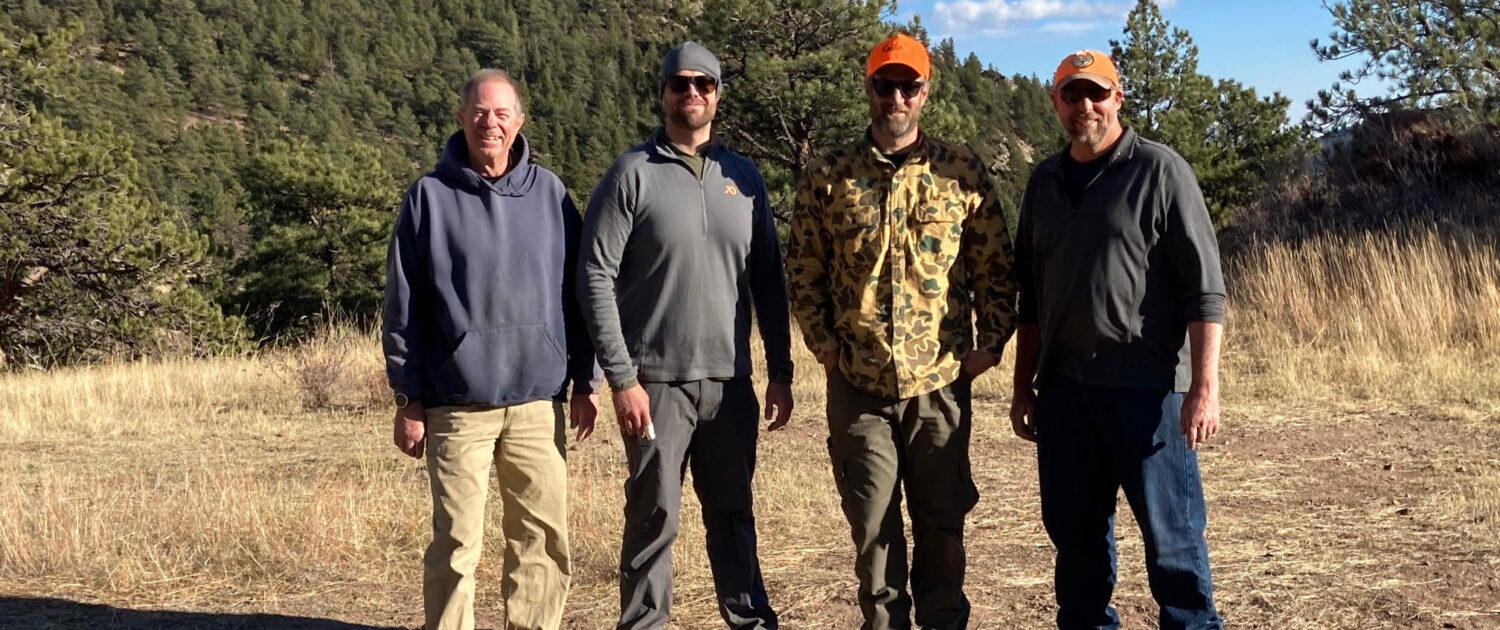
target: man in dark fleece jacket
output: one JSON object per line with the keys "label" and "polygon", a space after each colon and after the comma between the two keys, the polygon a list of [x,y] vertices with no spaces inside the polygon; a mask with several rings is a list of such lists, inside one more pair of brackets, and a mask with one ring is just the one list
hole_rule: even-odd
{"label": "man in dark fleece jacket", "polygon": [[763,178],[754,164],[715,141],[710,130],[719,96],[719,63],[707,50],[691,41],[669,51],[662,64],[660,95],[667,123],[651,139],[621,155],[595,188],[585,218],[579,285],[587,323],[612,389],[629,465],[621,559],[621,630],[658,629],[667,625],[672,601],[671,547],[679,528],[679,508],[684,471],[691,465],[705,525],[708,552],[722,617],[734,629],[778,628],[759,570],[751,492],[758,432],[757,401],[751,386],[750,325],[752,303],[765,348],[769,382],[766,391],[766,419],[777,413],[771,431],[784,426],[792,411],[789,314],[780,248]]}
{"label": "man in dark fleece jacket", "polygon": [[418,180],[405,196],[390,245],[382,334],[388,375],[397,402],[393,437],[399,449],[416,458],[426,453],[433,497],[433,538],[424,559],[424,605],[427,630],[473,630],[474,573],[481,552],[486,494],[491,463],[498,465],[505,540],[502,586],[509,630],[555,630],[560,627],[571,571],[567,532],[565,442],[562,402],[572,383],[571,416],[581,441],[592,432],[598,409],[593,349],[584,328],[572,283],[581,219],[563,184],[552,172],[529,162],[529,145],[519,131],[525,120],[517,82],[501,70],[481,70],[466,83],[458,116],[463,130],[450,138],[435,171]]}
{"label": "man in dark fleece jacket", "polygon": [[1068,148],[1042,162],[1032,174],[1024,196],[1015,250],[1020,306],[1011,421],[1018,436],[1037,443],[1042,519],[1057,552],[1055,578],[1059,629],[1118,628],[1120,620],[1110,601],[1115,581],[1116,556],[1113,531],[1117,492],[1123,490],[1142,532],[1151,591],[1159,606],[1162,630],[1210,630],[1224,627],[1214,605],[1206,539],[1206,509],[1195,447],[1215,434],[1219,425],[1218,372],[1225,294],[1216,240],[1202,195],[1189,165],[1168,147],[1142,138],[1120,124],[1118,113],[1124,99],[1115,64],[1101,51],[1081,51],[1064,58],[1055,75],[1052,102],[1071,141]]}

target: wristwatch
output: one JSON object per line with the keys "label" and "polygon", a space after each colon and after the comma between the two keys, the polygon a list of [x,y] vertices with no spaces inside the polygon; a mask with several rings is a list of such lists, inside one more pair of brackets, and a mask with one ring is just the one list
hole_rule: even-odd
{"label": "wristwatch", "polygon": [[393,397],[395,406],[398,409],[404,409],[410,404],[411,400],[406,394],[400,392],[396,392]]}

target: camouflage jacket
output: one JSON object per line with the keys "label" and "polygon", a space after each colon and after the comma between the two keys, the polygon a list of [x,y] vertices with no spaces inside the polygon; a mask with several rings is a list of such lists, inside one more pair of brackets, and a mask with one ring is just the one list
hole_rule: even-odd
{"label": "camouflage jacket", "polygon": [[788,248],[787,269],[791,302],[807,344],[815,355],[838,351],[840,369],[852,384],[871,393],[892,398],[908,398],[940,389],[960,377],[962,357],[974,346],[999,356],[1016,325],[1012,243],[995,187],[973,150],[923,136],[899,169],[875,148],[867,133],[866,138],[810,161],[799,183]]}

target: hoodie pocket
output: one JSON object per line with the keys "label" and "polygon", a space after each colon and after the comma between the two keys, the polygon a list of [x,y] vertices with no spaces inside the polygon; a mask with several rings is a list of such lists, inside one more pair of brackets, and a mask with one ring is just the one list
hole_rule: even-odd
{"label": "hoodie pocket", "polygon": [[448,379],[451,391],[445,392],[457,402],[497,404],[553,394],[561,387],[566,373],[566,358],[561,346],[544,324],[529,324],[468,331],[462,335],[451,357],[443,366],[443,373]]}

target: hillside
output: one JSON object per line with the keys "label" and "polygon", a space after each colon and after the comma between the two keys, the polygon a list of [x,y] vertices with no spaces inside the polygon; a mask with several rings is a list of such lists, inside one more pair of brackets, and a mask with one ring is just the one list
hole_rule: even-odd
{"label": "hillside", "polygon": [[[80,171],[95,190],[128,193],[117,202],[149,224],[170,224],[181,235],[161,242],[182,262],[169,277],[152,282],[192,292],[194,308],[171,310],[142,297],[121,308],[101,298],[84,312],[145,312],[138,323],[102,322],[107,334],[76,325],[69,334],[93,338],[79,347],[53,333],[17,330],[0,319],[0,349],[28,366],[160,354],[163,342],[122,334],[180,320],[169,328],[221,331],[195,340],[207,351],[299,337],[329,315],[368,323],[378,306],[384,245],[401,192],[431,166],[446,136],[456,130],[457,87],[483,65],[507,68],[524,82],[528,113],[525,132],[538,162],[558,173],[580,203],[615,156],[657,127],[656,76],[661,52],[690,36],[722,49],[727,86],[718,127],[731,145],[753,156],[765,171],[780,215],[785,216],[796,174],[809,156],[853,137],[864,127],[859,77],[866,49],[892,30],[892,4],[833,2],[788,12],[753,29],[720,4],[562,0],[449,0],[420,4],[404,0],[230,3],[218,0],[29,0],[8,3],[0,18],[0,34],[20,69],[8,73],[18,134],[28,134],[44,123],[60,127],[52,143],[25,142],[57,156],[36,178],[63,180],[79,168],[70,147],[96,145],[111,159]],[[1034,77],[1007,77],[971,57],[959,59],[950,42],[933,42],[937,85],[926,122],[937,135],[973,144],[994,167],[1014,209],[1034,155],[1061,144],[1043,83]],[[60,189],[45,203],[79,203]],[[35,297],[21,309],[34,316],[42,310]],[[68,247],[86,249],[95,239],[80,238]]]}

